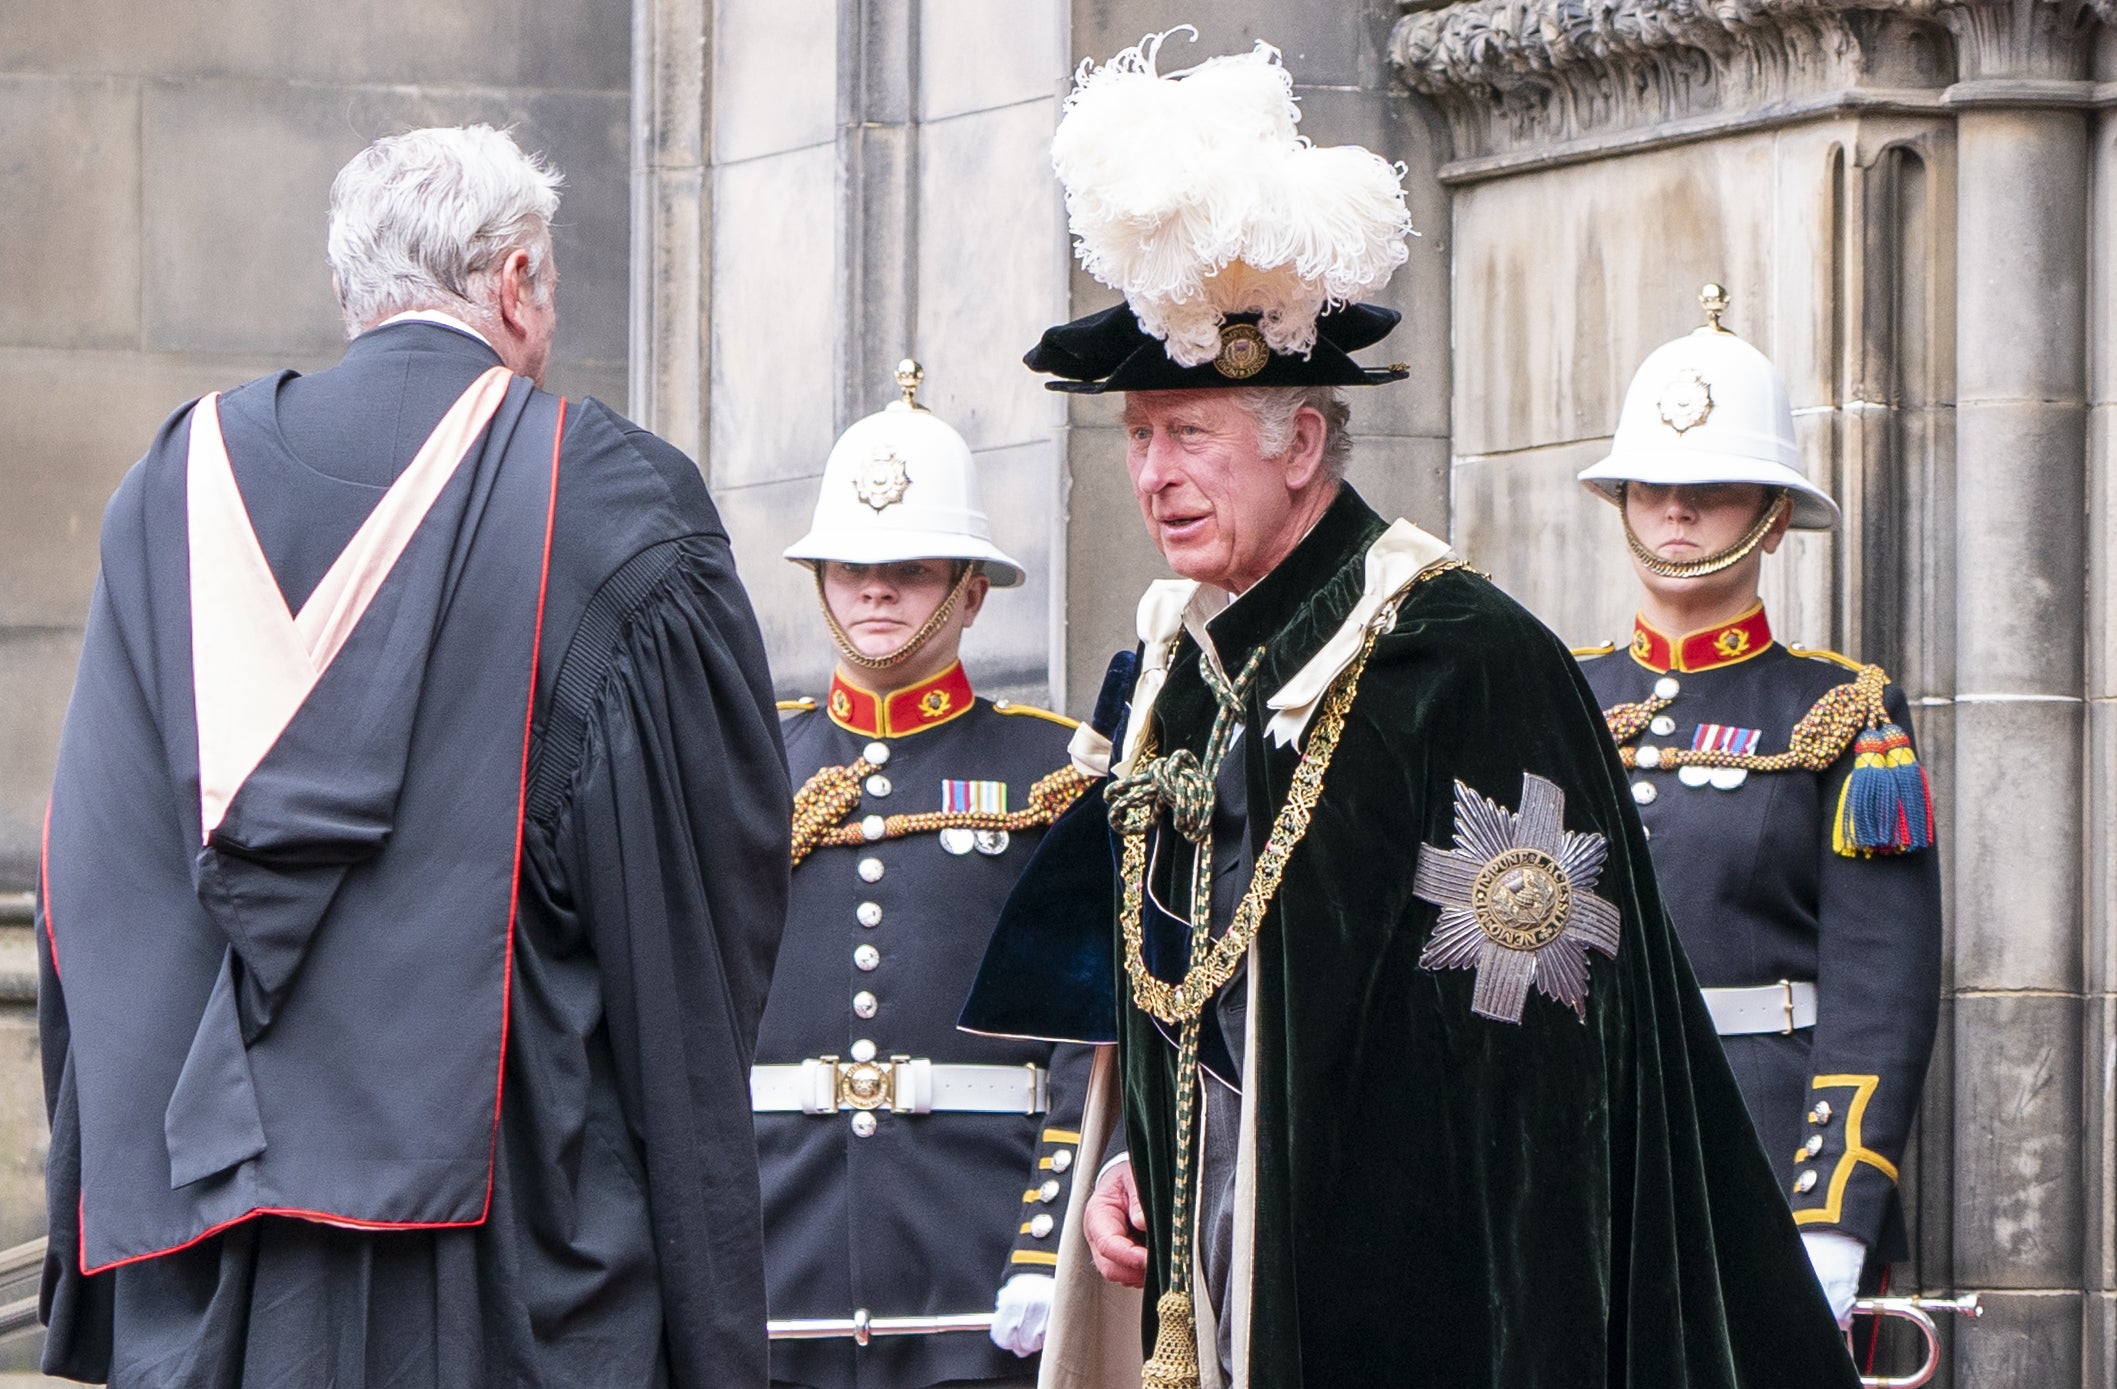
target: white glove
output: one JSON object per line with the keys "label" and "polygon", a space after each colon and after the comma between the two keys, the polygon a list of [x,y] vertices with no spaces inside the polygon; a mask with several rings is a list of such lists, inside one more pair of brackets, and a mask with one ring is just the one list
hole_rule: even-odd
{"label": "white glove", "polygon": [[1867,1246],[1857,1238],[1834,1230],[1803,1231],[1802,1238],[1819,1283],[1841,1328],[1849,1327],[1860,1277],[1866,1258]]}
{"label": "white glove", "polygon": [[1054,1289],[1054,1279],[1051,1275],[1023,1273],[1012,1276],[999,1292],[989,1334],[994,1344],[1020,1357],[1036,1354],[1043,1345]]}

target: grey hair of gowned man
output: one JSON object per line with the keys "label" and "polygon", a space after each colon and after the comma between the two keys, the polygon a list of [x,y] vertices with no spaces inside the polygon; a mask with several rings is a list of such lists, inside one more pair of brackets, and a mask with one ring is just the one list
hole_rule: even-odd
{"label": "grey hair of gowned man", "polygon": [[1285,453],[1294,443],[1295,417],[1304,406],[1317,410],[1326,425],[1323,450],[1323,476],[1330,480],[1342,480],[1351,455],[1350,410],[1341,389],[1326,387],[1261,387],[1233,388],[1228,392],[1255,424],[1258,449],[1263,456],[1273,459]]}
{"label": "grey hair of gowned man", "polygon": [[524,153],[509,133],[483,125],[419,129],[375,141],[342,168],[332,184],[327,250],[349,338],[396,313],[419,309],[488,311],[492,272],[516,248],[528,253],[534,294],[547,292],[551,224],[558,206],[562,176],[539,157]]}

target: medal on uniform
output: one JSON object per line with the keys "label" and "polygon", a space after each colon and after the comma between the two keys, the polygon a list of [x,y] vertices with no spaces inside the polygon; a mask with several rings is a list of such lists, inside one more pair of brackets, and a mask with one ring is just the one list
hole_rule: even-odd
{"label": "medal on uniform", "polygon": [[1004,781],[984,780],[943,780],[942,785],[942,812],[956,814],[985,814],[1004,815],[1007,810],[1007,785]]}
{"label": "medal on uniform", "polygon": [[[966,818],[1006,816],[1007,811],[1007,785],[1004,781],[943,779],[942,785],[942,813]],[[963,856],[975,850],[988,856],[996,856],[1005,852],[1010,839],[1005,828],[981,827],[973,823],[941,829],[939,836],[943,849],[952,855]]]}

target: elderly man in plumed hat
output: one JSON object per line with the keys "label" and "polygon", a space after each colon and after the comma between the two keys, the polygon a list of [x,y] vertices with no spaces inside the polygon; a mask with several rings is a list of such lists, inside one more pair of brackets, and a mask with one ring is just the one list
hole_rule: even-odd
{"label": "elderly man in plumed hat", "polygon": [[[1406,256],[1399,172],[1367,151],[1301,143],[1288,73],[1269,47],[1162,78],[1152,42],[1082,74],[1053,148],[1083,262],[1127,303],[1049,332],[1027,360],[1065,391],[1123,391],[1127,472],[1150,535],[1177,576],[1151,585],[1103,716],[1110,776],[1050,832],[990,946],[966,1024],[1116,1041],[1098,1057],[1082,1142],[1109,1159],[1070,1205],[1043,1384],[1508,1386],[1852,1385],[1854,1373],[1666,918],[1634,806],[1587,686],[1560,641],[1430,534],[1372,511],[1345,479],[1351,392],[1402,378],[1349,356],[1386,336],[1398,315],[1363,303]],[[1127,1283],[1146,1295],[1113,1311],[1107,1295]],[[1081,980],[1101,986],[1101,1013],[1081,1006]]]}
{"label": "elderly man in plumed hat", "polygon": [[[1058,1215],[1072,1186],[1089,1055],[1081,1046],[957,1031],[956,1019],[998,912],[1046,827],[1086,786],[1067,753],[1074,721],[1025,703],[976,695],[959,651],[991,588],[1019,586],[1025,571],[991,539],[973,456],[963,437],[916,398],[923,371],[909,359],[897,369],[902,398],[849,426],[827,459],[810,529],[784,552],[814,573],[820,621],[835,650],[835,671],[823,696],[783,702],[788,767],[795,782],[793,899],[751,1075],[764,1195],[768,1300],[782,1335],[773,1355],[774,1382],[825,1389],[921,1389],[929,1384],[1023,1386],[1033,1379],[1054,1283]],[[861,1316],[894,1334],[844,1335]]]}

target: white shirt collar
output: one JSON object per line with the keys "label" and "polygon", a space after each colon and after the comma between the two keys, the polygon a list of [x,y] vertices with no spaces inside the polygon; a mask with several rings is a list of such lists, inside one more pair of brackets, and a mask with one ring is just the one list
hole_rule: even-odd
{"label": "white shirt collar", "polygon": [[384,319],[373,326],[377,328],[405,322],[426,322],[453,329],[469,336],[497,352],[492,343],[479,331],[463,320],[444,311],[431,309],[422,309],[401,312]]}

